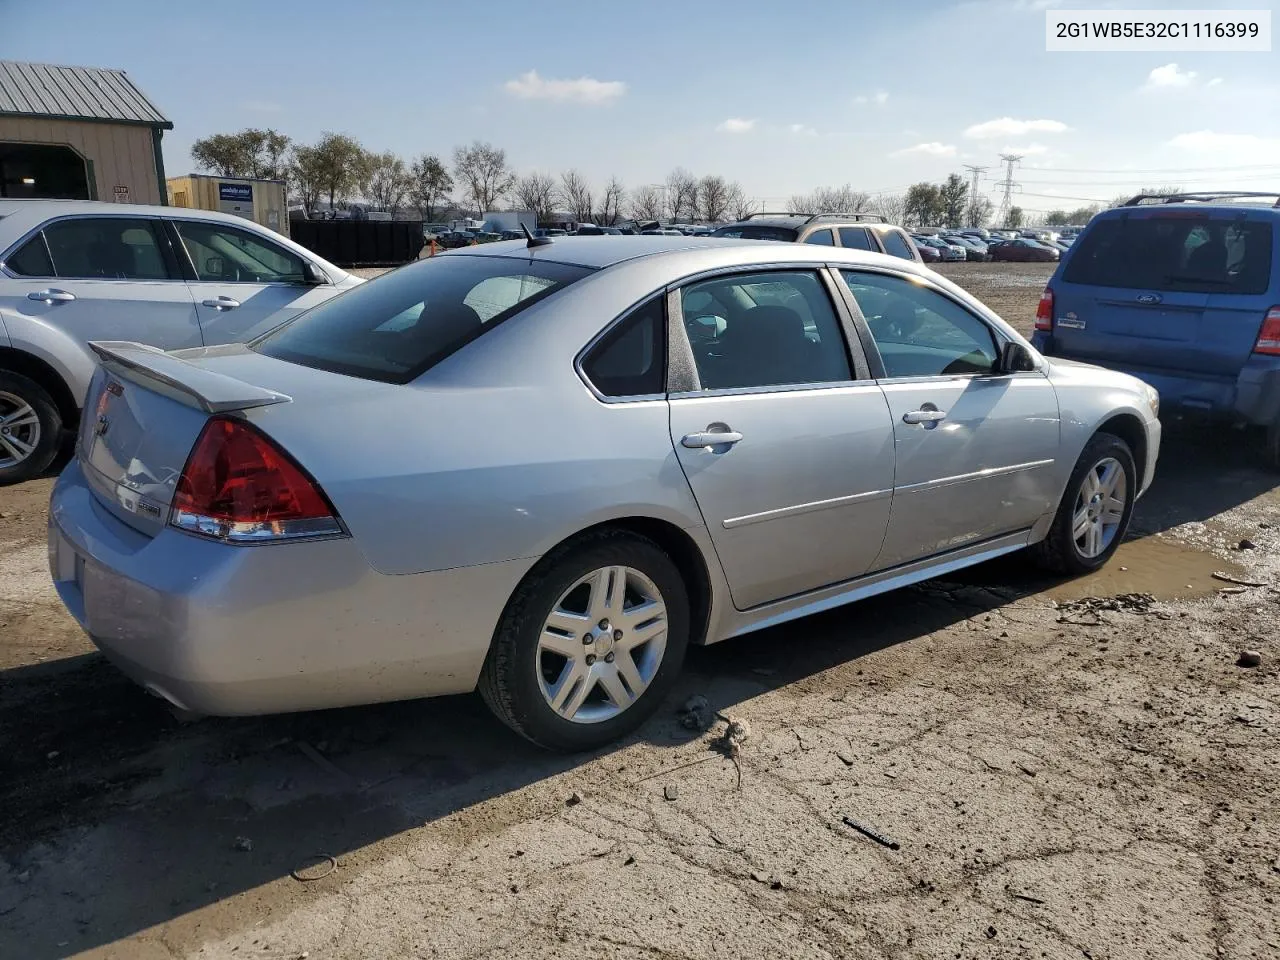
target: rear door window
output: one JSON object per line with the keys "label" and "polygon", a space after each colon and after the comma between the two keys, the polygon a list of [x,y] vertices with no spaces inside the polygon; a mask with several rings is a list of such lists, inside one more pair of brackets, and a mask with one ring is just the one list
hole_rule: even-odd
{"label": "rear door window", "polygon": [[503,257],[449,255],[421,261],[356,287],[312,309],[254,341],[253,346],[260,353],[297,364],[368,379],[405,384],[504,321],[593,271],[580,266]]}
{"label": "rear door window", "polygon": [[878,249],[870,238],[866,229],[859,227],[841,227],[839,231],[841,245],[847,248],[878,252]]}
{"label": "rear door window", "polygon": [[147,280],[166,280],[170,278],[152,222],[139,218],[75,218],[53,222],[44,228],[43,233],[56,277],[72,279]]}
{"label": "rear door window", "polygon": [[809,244],[833,246],[835,245],[834,235],[830,229],[824,229],[815,232],[807,237],[804,242]]}
{"label": "rear door window", "polygon": [[38,233],[5,261],[5,266],[14,273],[24,277],[43,278],[52,278],[56,275],[42,234]]}
{"label": "rear door window", "polygon": [[1260,294],[1270,289],[1273,227],[1268,222],[1233,219],[1215,219],[1180,211],[1163,215],[1105,219],[1097,221],[1075,242],[1063,278],[1068,283],[1174,292]]}

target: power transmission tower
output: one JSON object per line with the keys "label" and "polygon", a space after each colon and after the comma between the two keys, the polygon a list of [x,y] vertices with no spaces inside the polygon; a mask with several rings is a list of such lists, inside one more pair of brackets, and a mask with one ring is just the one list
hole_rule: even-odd
{"label": "power transmission tower", "polygon": [[997,221],[1002,225],[1006,224],[1012,205],[1012,194],[1016,191],[1020,192],[1021,188],[1013,179],[1014,165],[1023,159],[1023,155],[1001,154],[999,159],[1006,164],[1006,175],[1004,180],[997,183],[997,187],[1002,187],[1004,191]]}
{"label": "power transmission tower", "polygon": [[971,172],[972,176],[969,197],[969,226],[974,227],[981,226],[976,221],[978,193],[978,185],[981,176],[989,167],[964,164],[965,169]]}

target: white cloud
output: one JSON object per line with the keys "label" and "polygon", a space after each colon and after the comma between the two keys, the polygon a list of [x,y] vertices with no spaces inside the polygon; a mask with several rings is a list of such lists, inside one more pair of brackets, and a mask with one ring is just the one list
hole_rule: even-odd
{"label": "white cloud", "polygon": [[953,157],[956,153],[956,146],[937,142],[924,142],[896,151],[890,156],[898,156],[916,154],[938,157]]}
{"label": "white cloud", "polygon": [[1019,136],[1031,133],[1062,133],[1070,129],[1066,124],[1059,121],[1046,119],[1020,120],[1009,117],[1004,117],[970,126],[964,132],[964,136],[975,139],[983,139]]}
{"label": "white cloud", "polygon": [[505,82],[504,87],[507,92],[521,99],[575,102],[597,105],[612,102],[626,93],[627,85],[620,81],[602,81],[586,76],[575,79],[554,79],[541,77],[536,70],[531,70],[516,78]]}
{"label": "white cloud", "polygon": [[878,106],[884,106],[889,98],[889,94],[886,91],[880,90],[870,94],[862,94],[854,98],[855,104],[863,105],[873,103]]}
{"label": "white cloud", "polygon": [[1219,77],[1215,77],[1208,81],[1206,85],[1208,87],[1214,87],[1219,85],[1223,83],[1223,78]]}
{"label": "white cloud", "polygon": [[757,122],[757,119],[728,118],[716,127],[717,131],[735,134],[740,134],[747,133],[753,130]]}
{"label": "white cloud", "polygon": [[1185,88],[1193,84],[1197,75],[1196,71],[1182,70],[1177,63],[1170,63],[1151,70],[1142,89],[1146,91]]}
{"label": "white cloud", "polygon": [[1267,137],[1249,134],[1222,133],[1209,130],[1178,134],[1167,142],[1169,146],[1211,161],[1219,162],[1225,165],[1242,165],[1272,163],[1280,150],[1280,137]]}
{"label": "white cloud", "polygon": [[816,128],[800,123],[790,124],[788,128],[792,134],[809,136],[817,134]]}
{"label": "white cloud", "polygon": [[1050,148],[1042,144],[1035,143],[1024,145],[1005,146],[1000,152],[1003,154],[1013,154],[1026,157],[1040,155],[1049,152]]}

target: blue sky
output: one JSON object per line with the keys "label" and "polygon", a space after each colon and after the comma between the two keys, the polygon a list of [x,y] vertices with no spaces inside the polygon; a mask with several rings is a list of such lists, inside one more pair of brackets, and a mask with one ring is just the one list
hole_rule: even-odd
{"label": "blue sky", "polygon": [[[518,171],[579,169],[597,183],[616,173],[630,186],[660,182],[672,167],[725,175],[771,206],[821,185],[895,192],[920,179],[938,179],[970,162],[989,166],[984,192],[999,178],[998,154],[1011,149],[1026,156],[1018,171],[1024,208],[1042,210],[1110,197],[1141,186],[1280,188],[1280,78],[1274,53],[1046,53],[1044,8],[1145,7],[1141,0],[930,0],[907,3],[870,0],[644,0],[489,0],[272,3],[130,0],[126,10],[97,0],[0,0],[5,9],[0,58],[123,68],[176,124],[164,141],[167,172],[189,173],[191,141],[211,133],[268,125],[304,142],[329,129],[351,133],[371,149],[449,155],[455,146],[479,138],[503,147]],[[1160,8],[1275,8],[1276,3],[1160,0]]]}

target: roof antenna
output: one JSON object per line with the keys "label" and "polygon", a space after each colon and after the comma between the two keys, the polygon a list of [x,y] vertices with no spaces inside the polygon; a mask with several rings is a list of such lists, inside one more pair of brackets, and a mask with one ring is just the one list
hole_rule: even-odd
{"label": "roof antenna", "polygon": [[527,248],[533,248],[546,245],[551,245],[554,241],[549,237],[535,237],[528,226],[522,222],[521,227],[527,240]]}

